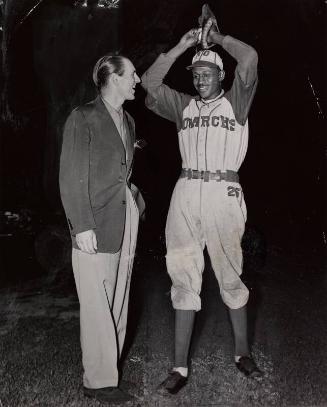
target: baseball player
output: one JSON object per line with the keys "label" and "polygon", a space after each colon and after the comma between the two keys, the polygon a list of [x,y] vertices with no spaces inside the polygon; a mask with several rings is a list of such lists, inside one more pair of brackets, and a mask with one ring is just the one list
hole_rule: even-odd
{"label": "baseball player", "polygon": [[246,220],[246,208],[242,190],[237,173],[245,157],[248,141],[248,114],[257,86],[257,53],[253,48],[232,37],[210,30],[207,39],[209,43],[219,45],[237,60],[234,80],[231,89],[226,92],[221,88],[224,77],[223,62],[217,53],[207,49],[199,51],[187,68],[192,73],[194,87],[199,95],[195,97],[175,91],[162,82],[176,58],[198,42],[198,29],[193,29],[186,33],[175,47],[165,54],[161,54],[150,68],[142,75],[142,85],[147,92],[146,105],[150,110],[167,119],[176,123],[183,169],[173,192],[166,225],[167,267],[172,282],[171,297],[175,313],[175,365],[165,381],[158,388],[159,393],[176,393],[186,384],[188,375],[188,356],[195,315],[201,308],[200,296],[204,263],[203,251],[206,245],[212,266],[219,284],[221,297],[229,310],[235,341],[235,364],[247,376],[261,376],[260,372],[251,355],[248,343],[246,305],[250,293],[240,278],[242,271],[242,257],[241,242]]}

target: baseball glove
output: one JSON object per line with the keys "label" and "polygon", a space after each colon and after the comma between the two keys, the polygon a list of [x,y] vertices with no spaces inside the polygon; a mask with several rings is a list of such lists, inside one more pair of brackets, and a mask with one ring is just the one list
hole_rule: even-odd
{"label": "baseball glove", "polygon": [[216,32],[220,32],[218,26],[217,21],[215,17],[208,4],[204,4],[202,8],[202,13],[198,20],[201,31],[198,38],[198,41],[202,48],[205,49],[211,48],[214,44],[208,44],[207,40],[208,34],[209,33],[211,29],[212,30]]}

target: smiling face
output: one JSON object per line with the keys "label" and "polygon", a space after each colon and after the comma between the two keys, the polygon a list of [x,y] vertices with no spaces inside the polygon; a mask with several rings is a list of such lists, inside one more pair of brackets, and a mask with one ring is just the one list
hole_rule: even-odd
{"label": "smiling face", "polygon": [[198,67],[193,67],[192,71],[193,77],[193,83],[195,88],[199,94],[202,99],[207,100],[213,99],[219,95],[221,91],[221,82],[223,78],[222,71],[219,70],[219,68],[213,68],[205,66],[200,66]]}
{"label": "smiling face", "polygon": [[140,82],[140,79],[136,72],[136,70],[134,66],[130,60],[125,58],[124,61],[124,73],[117,76],[117,89],[124,101],[125,100],[131,100],[135,99],[135,90],[136,84]]}

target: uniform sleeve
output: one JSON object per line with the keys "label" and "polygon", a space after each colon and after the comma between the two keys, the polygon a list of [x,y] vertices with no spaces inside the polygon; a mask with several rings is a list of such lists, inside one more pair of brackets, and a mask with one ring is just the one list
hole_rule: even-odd
{"label": "uniform sleeve", "polygon": [[72,235],[88,230],[96,228],[90,201],[89,190],[90,150],[90,136],[88,127],[80,111],[74,110],[68,118],[64,127],[62,148],[60,160],[60,171],[59,178],[60,192],[63,205]]}
{"label": "uniform sleeve", "polygon": [[226,36],[223,41],[222,46],[230,55],[236,59],[237,63],[233,84],[229,92],[227,92],[225,96],[230,102],[233,108],[236,119],[241,125],[244,125],[247,119],[249,112],[256,90],[258,82],[257,71],[258,55],[254,48],[230,36]]}
{"label": "uniform sleeve", "polygon": [[164,118],[176,123],[179,128],[182,116],[182,112],[189,102],[192,97],[172,89],[170,87],[163,83],[163,81],[170,68],[175,60],[166,56],[165,54],[161,54],[150,68],[142,75],[142,87],[146,90],[147,94],[145,102],[146,105],[150,110]]}

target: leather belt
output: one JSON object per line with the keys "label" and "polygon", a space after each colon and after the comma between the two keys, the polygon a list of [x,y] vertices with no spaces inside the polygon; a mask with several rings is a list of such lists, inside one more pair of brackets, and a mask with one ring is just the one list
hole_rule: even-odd
{"label": "leather belt", "polygon": [[215,172],[205,171],[203,171],[188,169],[183,168],[181,172],[180,178],[195,179],[203,179],[206,183],[210,180],[214,180],[218,182],[220,181],[224,181],[233,182],[239,183],[239,177],[237,172],[230,170],[223,171],[219,170]]}

